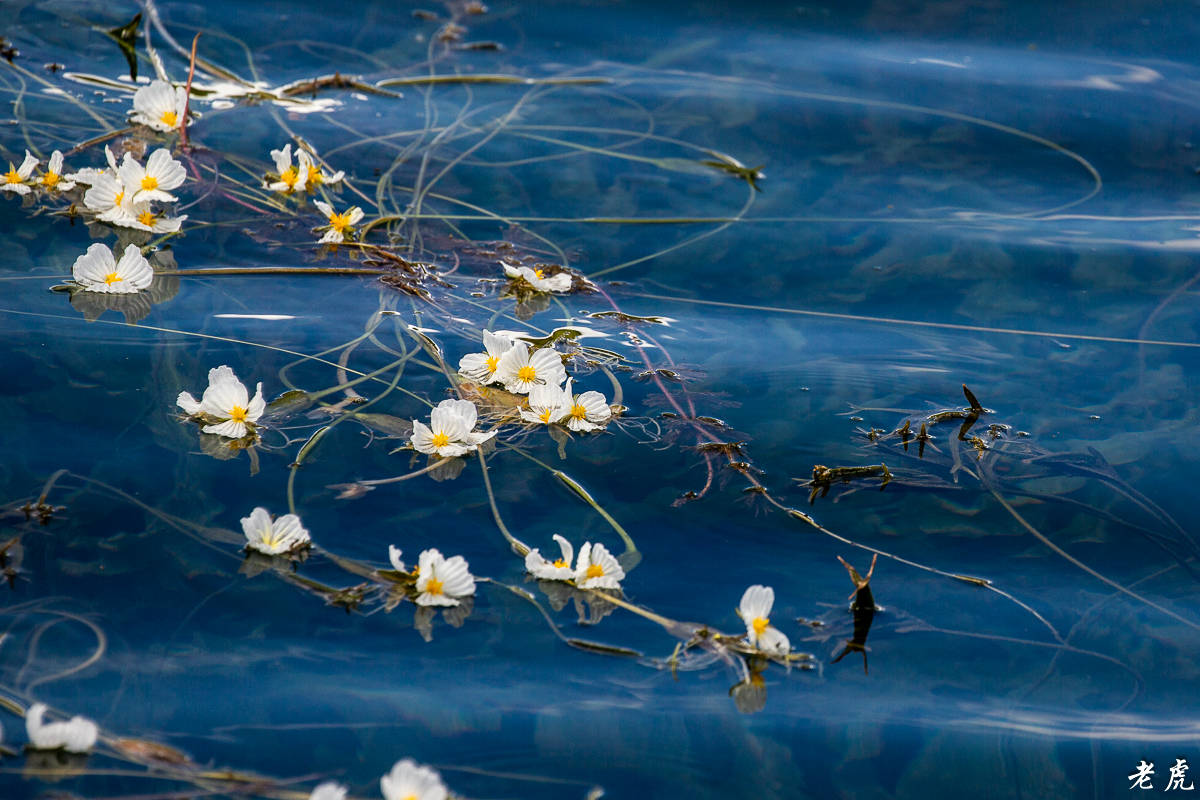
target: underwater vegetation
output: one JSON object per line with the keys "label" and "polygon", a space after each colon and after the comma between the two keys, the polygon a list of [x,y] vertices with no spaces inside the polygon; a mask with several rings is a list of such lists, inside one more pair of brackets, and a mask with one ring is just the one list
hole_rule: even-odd
{"label": "underwater vegetation", "polygon": [[[0,44],[0,84],[13,118],[0,135],[0,223],[12,244],[2,280],[7,461],[1,466],[0,793],[9,796],[436,800],[504,796],[932,797],[984,786],[1000,797],[1121,795],[1138,760],[1200,757],[1194,703],[1199,541],[1189,518],[1195,440],[1196,268],[1188,257],[1196,219],[1171,205],[1178,164],[1150,144],[1117,158],[1071,119],[1022,116],[1020,94],[951,103],[937,81],[843,70],[829,43],[809,41],[820,69],[801,63],[764,21],[783,11],[753,7],[716,41],[692,36],[694,18],[721,30],[727,8],[655,6],[637,12],[675,27],[654,58],[639,61],[570,21],[608,19],[589,6],[537,9],[455,0],[427,8],[366,5],[335,21],[315,7],[209,16],[182,4],[22,4]],[[1029,54],[1062,91],[1096,90],[1095,59]],[[891,56],[883,44],[855,52],[864,62],[966,70],[970,64]],[[1119,71],[1104,78],[1123,90],[1146,75]]]}

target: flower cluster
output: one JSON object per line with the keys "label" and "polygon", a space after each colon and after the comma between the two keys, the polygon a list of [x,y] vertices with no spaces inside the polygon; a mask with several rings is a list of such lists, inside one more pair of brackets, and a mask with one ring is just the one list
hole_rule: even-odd
{"label": "flower cluster", "polygon": [[389,549],[389,561],[394,570],[407,579],[415,578],[413,585],[415,603],[422,606],[458,606],[467,598],[475,595],[475,577],[470,573],[467,561],[461,556],[446,558],[436,549],[426,549],[419,554],[417,568],[409,574],[401,557],[403,551],[390,544]]}
{"label": "flower cluster", "polygon": [[564,424],[573,431],[588,432],[603,429],[611,417],[611,410],[601,392],[589,391],[577,395],[573,393],[572,379],[567,378],[560,355],[552,348],[533,348],[508,333],[484,330],[483,337],[485,352],[468,354],[459,361],[459,375],[465,379],[481,385],[500,383],[509,392],[528,395],[528,408],[522,408],[520,414],[523,421],[539,424]]}
{"label": "flower cluster", "polygon": [[53,151],[46,168],[40,175],[35,176],[34,171],[41,162],[26,149],[24,160],[19,167],[10,162],[8,171],[0,174],[0,191],[12,192],[21,195],[28,195],[34,187],[50,192],[64,192],[74,188],[76,184],[70,176],[63,176],[63,154],[58,150]]}
{"label": "flower cluster", "polygon": [[247,387],[239,381],[232,368],[226,365],[222,365],[209,371],[209,384],[198,402],[191,393],[184,391],[178,395],[177,404],[188,416],[204,423],[203,432],[240,440],[255,431],[257,422],[264,412],[266,406],[262,393],[262,382],[258,383],[254,397],[250,399]]}
{"label": "flower cluster", "polygon": [[290,194],[301,190],[311,194],[321,185],[331,186],[341,182],[345,174],[342,170],[326,175],[308,151],[300,147],[296,148],[294,164],[291,143],[280,149],[270,151],[270,155],[276,168],[276,172],[267,174],[263,181],[263,188],[285,194]]}
{"label": "flower cluster", "polygon": [[89,186],[83,197],[85,208],[95,214],[98,220],[117,226],[161,233],[178,231],[186,216],[171,217],[153,211],[153,203],[173,203],[179,199],[169,191],[182,185],[186,179],[186,170],[167,150],[161,148],[153,152],[143,166],[131,153],[126,153],[119,165],[110,148],[105,147],[108,168],[82,170],[67,177],[75,182]]}
{"label": "flower cluster", "polygon": [[575,586],[582,589],[620,589],[620,582],[626,575],[615,557],[602,544],[587,542],[581,547],[574,568],[571,563],[574,553],[572,544],[560,535],[556,534],[552,537],[560,545],[561,557],[552,562],[541,556],[537,548],[530,550],[525,559],[526,570],[536,578],[543,580],[573,581]]}

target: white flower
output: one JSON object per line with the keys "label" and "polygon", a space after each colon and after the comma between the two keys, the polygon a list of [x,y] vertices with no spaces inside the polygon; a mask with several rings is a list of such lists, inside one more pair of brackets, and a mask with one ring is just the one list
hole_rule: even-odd
{"label": "white flower", "polygon": [[393,545],[389,545],[389,560],[392,567],[396,572],[406,572],[406,567],[404,563],[401,559],[402,551]]}
{"label": "white flower", "polygon": [[484,329],[483,334],[484,353],[472,353],[461,357],[459,365],[459,374],[463,377],[478,384],[485,385],[494,381],[501,357],[515,345],[513,339]]}
{"label": "white flower", "polygon": [[418,452],[446,457],[460,456],[475,450],[479,444],[493,437],[496,431],[486,433],[473,430],[477,420],[477,409],[471,401],[448,399],[442,401],[431,412],[430,427],[414,419],[410,442]]}
{"label": "white flower", "polygon": [[502,266],[507,277],[517,280],[523,280],[536,291],[560,293],[569,291],[572,284],[572,277],[569,273],[563,272],[547,277],[541,269],[534,269],[523,266],[515,266],[501,261]]}
{"label": "white flower", "polygon": [[76,716],[67,722],[43,723],[43,717],[47,709],[44,703],[35,703],[26,712],[26,728],[31,747],[40,750],[51,750],[62,749],[74,753],[87,753],[94,745],[98,737],[98,728],[94,722],[82,716]]}
{"label": "white flower", "polygon": [[746,638],[750,645],[764,652],[776,655],[786,655],[790,649],[790,643],[787,636],[770,625],[769,616],[774,602],[774,593],[771,587],[760,585],[753,585],[746,590],[740,602],[738,612],[747,627]]}
{"label": "white flower", "polygon": [[223,420],[217,424],[207,424],[201,429],[206,433],[212,433],[238,440],[246,436],[250,427],[259,419],[265,410],[265,404],[262,394],[262,382],[258,383],[254,399],[249,398],[247,388],[237,378],[231,367],[223,365],[209,371],[209,385],[198,403],[189,392],[180,392],[176,403],[190,416],[200,415]]}
{"label": "white flower", "polygon": [[24,160],[19,168],[10,163],[8,172],[0,174],[0,191],[8,191],[23,195],[30,192],[29,182],[34,170],[40,162],[26,149]]}
{"label": "white flower", "polygon": [[567,412],[567,427],[572,431],[588,432],[603,429],[611,417],[611,410],[602,394],[596,391],[588,391],[572,397],[571,392],[571,379],[568,379],[564,392],[569,399],[569,408]]}
{"label": "white flower", "polygon": [[111,294],[130,294],[149,287],[154,279],[154,272],[136,244],[129,244],[118,262],[111,250],[103,243],[94,243],[73,263],[72,274],[76,284],[86,291]]}
{"label": "white flower", "polygon": [[118,176],[121,183],[132,192],[131,201],[136,204],[148,203],[152,201],[174,202],[178,199],[167,191],[182,186],[186,178],[186,171],[182,164],[171,156],[170,152],[161,148],[152,153],[143,167],[130,153],[126,154],[118,170]]}
{"label": "white flower", "polygon": [[321,784],[314,788],[308,800],[345,800],[348,791],[347,788],[335,782],[330,781]]}
{"label": "white flower", "polygon": [[297,148],[297,160],[303,168],[306,175],[303,185],[308,193],[314,192],[319,185],[331,185],[341,182],[345,175],[344,171],[336,171],[328,175],[324,174],[320,165],[316,163],[312,155],[303,149]]}
{"label": "white flower", "polygon": [[323,243],[340,243],[353,234],[353,226],[363,219],[365,213],[357,206],[353,206],[343,213],[336,213],[331,206],[321,201],[315,201],[315,204],[322,213],[326,215],[328,222],[328,229],[319,241]]}
{"label": "white flower", "polygon": [[613,555],[601,543],[594,544],[589,542],[584,544],[580,550],[575,570],[575,581],[578,588],[601,589],[620,589],[619,581],[625,577],[625,573]]}
{"label": "white flower", "polygon": [[520,408],[520,417],[527,422],[545,424],[551,424],[561,422],[571,411],[572,396],[570,392],[571,379],[568,379],[566,390],[556,385],[543,384],[534,386],[529,394],[528,403],[529,409]]}
{"label": "white flower", "polygon": [[494,379],[503,383],[506,390],[510,392],[525,394],[538,385],[560,386],[566,377],[561,358],[553,348],[540,348],[530,352],[530,346],[522,342],[518,342],[501,357]]}
{"label": "white flower", "polygon": [[281,555],[290,553],[310,545],[311,538],[308,532],[301,524],[299,517],[294,514],[286,514],[273,521],[267,510],[262,507],[256,507],[247,518],[241,518],[241,524],[247,540],[247,548],[268,555]]}
{"label": "white flower", "polygon": [[157,131],[170,132],[178,128],[185,111],[186,101],[186,91],[184,87],[174,87],[166,81],[156,80],[147,85],[138,89],[133,98],[133,108],[130,118],[131,122],[144,125]]}
{"label": "white flower", "polygon": [[395,763],[390,773],[381,777],[380,788],[385,800],[448,800],[448,791],[437,772],[431,768],[416,764],[412,759],[403,759]]}
{"label": "white flower", "polygon": [[84,204],[87,209],[96,213],[99,220],[115,224],[128,226],[136,217],[132,195],[115,173],[104,172],[94,177],[90,187],[84,195]]}
{"label": "white flower", "polygon": [[169,217],[162,214],[156,214],[151,211],[149,203],[137,203],[130,211],[130,217],[123,217],[114,223],[126,227],[159,233],[174,232],[179,230],[183,222],[187,219],[187,214],[176,217]]}
{"label": "white flower", "polygon": [[467,561],[461,555],[445,559],[437,549],[428,549],[419,554],[416,588],[419,594],[415,602],[423,606],[458,606],[461,598],[475,594],[475,578],[469,573]]}
{"label": "white flower", "polygon": [[103,175],[109,175],[115,178],[117,174],[118,166],[117,160],[110,147],[106,144],[104,149],[108,165],[107,169],[99,169],[90,167],[84,168],[75,173],[63,176],[66,180],[85,185],[91,186]]}
{"label": "white flower", "polygon": [[289,194],[295,191],[298,186],[303,187],[308,179],[308,168],[304,158],[299,158],[299,168],[292,163],[291,143],[287,143],[282,149],[269,151],[274,163],[278,177],[277,181],[264,181],[264,188],[277,192]]}
{"label": "white flower", "polygon": [[39,185],[48,190],[67,191],[75,187],[75,182],[69,179],[65,179],[62,173],[63,167],[63,154],[58,150],[54,150],[45,171],[38,179]]}
{"label": "white flower", "polygon": [[575,570],[572,564],[574,550],[571,544],[561,535],[556,534],[552,537],[560,545],[561,557],[552,562],[541,556],[537,548],[532,549],[525,557],[525,569],[537,579],[571,581],[575,576]]}

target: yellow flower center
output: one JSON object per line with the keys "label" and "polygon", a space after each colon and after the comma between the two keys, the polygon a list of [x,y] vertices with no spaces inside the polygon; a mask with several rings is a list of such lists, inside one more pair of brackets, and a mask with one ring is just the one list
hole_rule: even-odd
{"label": "yellow flower center", "polygon": [[441,595],[443,592],[443,582],[435,578],[431,578],[426,585],[425,592],[431,595]]}
{"label": "yellow flower center", "polygon": [[111,286],[114,283],[123,281],[123,278],[119,276],[117,272],[114,271],[106,275],[104,279],[104,283]]}
{"label": "yellow flower center", "polygon": [[450,440],[447,434],[443,432],[438,432],[432,437],[431,444],[437,448],[444,447],[450,444]]}
{"label": "yellow flower center", "polygon": [[537,378],[537,373],[535,368],[529,365],[518,368],[517,375],[518,380],[525,382],[534,382]]}
{"label": "yellow flower center", "polygon": [[155,215],[149,211],[144,211],[139,215],[137,219],[140,223],[152,228],[156,221]]}
{"label": "yellow flower center", "polygon": [[536,278],[540,280],[544,278],[544,273],[542,269],[535,269],[534,272]]}
{"label": "yellow flower center", "polygon": [[585,576],[587,579],[593,578],[604,577],[604,572],[603,567],[599,564],[592,563],[587,569]]}
{"label": "yellow flower center", "polygon": [[344,235],[351,225],[349,212],[342,214],[333,214],[329,217],[330,225],[333,229]]}
{"label": "yellow flower center", "polygon": [[178,124],[178,116],[175,111],[171,110],[170,111],[166,111],[161,115],[160,120],[165,124],[173,127]]}
{"label": "yellow flower center", "polygon": [[488,356],[485,361],[487,367],[490,372],[495,372],[498,366],[499,357],[493,356]]}
{"label": "yellow flower center", "polygon": [[570,566],[569,563],[560,557],[553,562],[552,566],[556,568],[566,568]]}
{"label": "yellow flower center", "polygon": [[230,419],[235,422],[246,423],[248,410],[240,406],[236,405],[230,410]]}
{"label": "yellow flower center", "polygon": [[141,181],[141,188],[144,190],[155,190],[158,186],[158,182],[156,177],[152,175],[145,175]]}
{"label": "yellow flower center", "polygon": [[4,174],[5,182],[11,184],[18,184],[22,182],[22,178],[14,167],[10,163],[10,168],[8,172]]}
{"label": "yellow flower center", "polygon": [[550,424],[551,420],[552,409],[546,408],[539,416],[540,421],[546,424]]}
{"label": "yellow flower center", "polygon": [[42,184],[49,188],[54,188],[60,179],[60,176],[56,173],[52,171],[47,171],[42,177]]}
{"label": "yellow flower center", "polygon": [[572,405],[570,412],[570,416],[578,420],[584,420],[586,417],[586,409],[580,404],[577,403]]}
{"label": "yellow flower center", "polygon": [[323,183],[323,176],[320,167],[312,164],[309,168],[307,183],[308,187],[314,187]]}
{"label": "yellow flower center", "polygon": [[762,636],[769,625],[769,619],[767,618],[758,617],[753,619],[751,626],[754,631],[756,636]]}
{"label": "yellow flower center", "polygon": [[120,205],[123,199],[124,195],[124,190],[115,195],[113,201],[113,205],[116,206]]}
{"label": "yellow flower center", "polygon": [[280,176],[280,180],[288,187],[289,191],[293,189],[298,179],[298,174],[297,169],[293,166],[289,166]]}
{"label": "yellow flower center", "polygon": [[418,796],[414,793],[415,794],[410,794],[400,799],[402,800],[419,800]]}

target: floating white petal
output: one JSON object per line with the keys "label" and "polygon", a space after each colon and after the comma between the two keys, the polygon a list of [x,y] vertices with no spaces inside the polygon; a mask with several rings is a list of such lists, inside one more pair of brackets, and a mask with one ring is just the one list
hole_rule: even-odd
{"label": "floating white petal", "polygon": [[62,749],[74,753],[85,753],[91,750],[98,738],[98,728],[94,722],[82,716],[76,716],[65,722],[44,723],[43,718],[48,706],[42,703],[35,703],[26,712],[26,728],[31,747],[41,750],[51,750]]}
{"label": "floating white petal", "polygon": [[426,606],[454,606],[460,604],[460,598],[475,594],[475,580],[469,571],[467,561],[461,556],[456,556],[446,559],[436,548],[422,551],[418,560],[418,576],[416,588],[419,593],[415,603]]}
{"label": "floating white petal", "polygon": [[77,258],[72,267],[72,276],[78,286],[85,291],[113,294],[124,294],[135,293],[150,286],[154,277],[153,269],[142,255],[139,246],[132,244],[127,246],[118,262],[113,253],[105,244],[93,243],[86,252]]}
{"label": "floating white petal", "polygon": [[294,514],[287,514],[273,520],[267,510],[262,507],[256,507],[248,517],[240,519],[247,542],[247,548],[269,555],[281,555],[291,553],[311,544],[311,538],[307,530],[302,526],[298,516]]}
{"label": "floating white petal", "polygon": [[168,82],[156,80],[135,92],[130,122],[141,124],[158,131],[169,132],[178,128],[184,113],[186,102],[186,90],[182,87],[174,87]]}
{"label": "floating white petal", "polygon": [[537,548],[533,549],[526,555],[525,564],[527,571],[536,578],[546,580],[572,580],[575,576],[575,569],[572,563],[574,552],[573,546],[561,535],[556,534],[552,537],[560,545],[561,557],[552,562],[541,556]]}
{"label": "floating white petal", "polygon": [[189,392],[181,392],[176,402],[189,416],[200,415],[216,418],[218,422],[205,425],[202,431],[236,439],[244,438],[265,411],[265,402],[262,395],[262,383],[258,382],[255,397],[249,398],[247,388],[237,378],[231,367],[223,365],[209,371],[209,384],[199,403]]}
{"label": "floating white petal", "polygon": [[418,452],[445,457],[461,456],[476,449],[479,444],[493,437],[496,431],[486,433],[473,430],[477,420],[477,410],[473,403],[465,400],[446,399],[431,411],[430,426],[414,419],[411,443]]}
{"label": "floating white petal", "polygon": [[576,585],[580,588],[603,589],[620,589],[620,580],[625,577],[625,573],[613,555],[601,543],[593,544],[589,542],[584,544],[580,550],[575,572]]}
{"label": "floating white petal", "polygon": [[437,772],[431,768],[418,764],[410,759],[403,759],[395,763],[391,771],[380,779],[380,787],[384,800],[447,800],[448,791]]}

